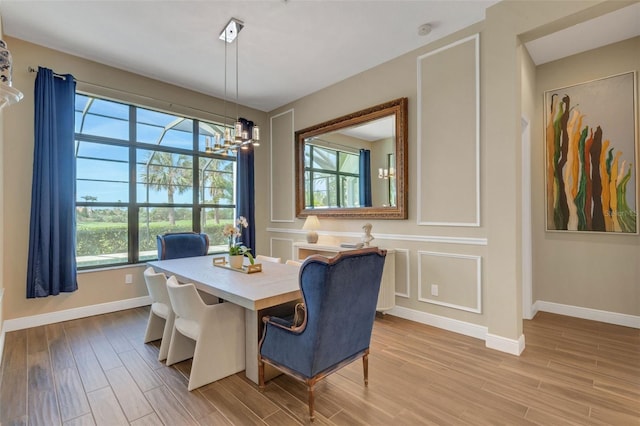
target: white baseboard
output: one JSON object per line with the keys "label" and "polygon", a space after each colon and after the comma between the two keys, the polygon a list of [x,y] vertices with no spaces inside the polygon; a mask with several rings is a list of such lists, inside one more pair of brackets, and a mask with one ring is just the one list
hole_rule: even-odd
{"label": "white baseboard", "polygon": [[519,356],[523,351],[525,347],[525,336],[521,335],[518,340],[509,339],[504,337],[488,333],[487,332],[485,340],[485,347],[514,355]]}
{"label": "white baseboard", "polygon": [[0,363],[1,363],[3,359],[3,355],[5,340],[5,332],[6,334],[4,323],[1,328],[0,326]]}
{"label": "white baseboard", "polygon": [[623,326],[640,329],[640,316],[637,316],[606,311],[569,305],[560,304],[552,302],[540,301],[536,301],[533,306],[533,315],[540,311],[552,313],[613,324]]}
{"label": "white baseboard", "polygon": [[5,326],[2,315],[4,314],[3,306],[4,288],[0,288],[0,363],[2,363],[5,338]]}
{"label": "white baseboard", "polygon": [[479,339],[484,340],[488,330],[486,327],[436,315],[398,306],[396,306],[387,312],[388,314],[443,329]]}
{"label": "white baseboard", "polygon": [[487,327],[419,311],[407,308],[396,306],[387,313],[403,318],[468,336],[483,340],[488,348],[515,355],[520,355],[524,349],[525,345],[525,339],[523,334],[518,340],[509,339],[488,333]]}
{"label": "white baseboard", "polygon": [[8,332],[44,325],[71,320],[107,313],[149,305],[151,304],[151,300],[149,296],[143,296],[135,298],[122,300],[58,311],[25,317],[10,319],[4,321],[3,332],[2,336],[4,339],[4,331]]}

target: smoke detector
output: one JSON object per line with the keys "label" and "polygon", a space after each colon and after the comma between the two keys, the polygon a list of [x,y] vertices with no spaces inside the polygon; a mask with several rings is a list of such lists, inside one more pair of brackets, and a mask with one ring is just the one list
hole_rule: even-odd
{"label": "smoke detector", "polygon": [[422,36],[426,36],[427,35],[431,32],[432,28],[431,24],[426,23],[421,25],[418,28],[418,35]]}

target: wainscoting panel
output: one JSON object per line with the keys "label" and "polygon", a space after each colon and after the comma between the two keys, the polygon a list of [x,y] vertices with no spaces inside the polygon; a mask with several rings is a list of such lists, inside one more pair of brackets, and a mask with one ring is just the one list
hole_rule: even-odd
{"label": "wainscoting panel", "polygon": [[287,259],[294,259],[293,239],[272,237],[270,240],[270,256],[283,258],[282,259],[283,264]]}
{"label": "wainscoting panel", "polygon": [[271,185],[270,189],[271,197],[271,222],[294,222],[294,209],[295,205],[294,194],[294,176],[292,172],[294,168],[294,110],[289,110],[270,118],[271,136],[270,140],[271,158]]}
{"label": "wainscoting panel", "polygon": [[456,254],[427,251],[418,251],[418,300],[424,302],[481,314],[482,275],[481,263],[481,256]]}
{"label": "wainscoting panel", "polygon": [[402,249],[394,248],[395,252],[395,295],[400,297],[409,298],[410,296],[410,266],[409,249]]}
{"label": "wainscoting panel", "polygon": [[418,178],[417,199],[419,225],[436,225],[476,227],[480,225],[480,198],[479,155],[480,130],[479,125],[479,34],[417,57],[418,92]]}

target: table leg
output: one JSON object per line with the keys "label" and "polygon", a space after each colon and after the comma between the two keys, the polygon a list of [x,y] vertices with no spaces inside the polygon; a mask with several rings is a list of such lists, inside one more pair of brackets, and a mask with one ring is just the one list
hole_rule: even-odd
{"label": "table leg", "polygon": [[258,339],[259,330],[257,326],[258,322],[258,311],[254,311],[249,309],[245,309],[245,334],[246,338],[245,357],[245,371],[246,377],[257,384],[258,382],[258,349],[259,337]]}

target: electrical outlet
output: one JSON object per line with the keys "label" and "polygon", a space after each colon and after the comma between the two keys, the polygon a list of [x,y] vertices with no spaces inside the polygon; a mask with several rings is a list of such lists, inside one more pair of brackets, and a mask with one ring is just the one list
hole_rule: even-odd
{"label": "electrical outlet", "polygon": [[134,281],[133,280],[132,274],[126,274],[125,277],[125,284],[130,284]]}
{"label": "electrical outlet", "polygon": [[438,296],[438,285],[432,284],[431,287],[431,295],[434,296]]}

